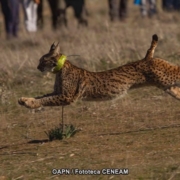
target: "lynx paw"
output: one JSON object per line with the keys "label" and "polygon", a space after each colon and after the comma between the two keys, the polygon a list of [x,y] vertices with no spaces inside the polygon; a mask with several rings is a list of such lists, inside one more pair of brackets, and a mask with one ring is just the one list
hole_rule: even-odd
{"label": "lynx paw", "polygon": [[172,86],[174,87],[170,87],[170,89],[165,90],[171,95],[176,98],[180,100],[180,88],[176,86]]}
{"label": "lynx paw", "polygon": [[29,98],[21,97],[18,101],[19,104],[28,108],[35,109],[35,108],[39,108],[41,106],[35,98]]}

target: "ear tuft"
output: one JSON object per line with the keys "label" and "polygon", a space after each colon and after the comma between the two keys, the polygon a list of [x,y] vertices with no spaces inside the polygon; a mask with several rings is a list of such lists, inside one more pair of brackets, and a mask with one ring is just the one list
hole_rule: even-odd
{"label": "ear tuft", "polygon": [[50,51],[48,51],[56,55],[60,53],[59,41],[57,44],[58,45],[55,45],[55,41],[51,46]]}
{"label": "ear tuft", "polygon": [[60,49],[59,42],[58,42],[53,53],[55,54],[59,54],[60,53]]}
{"label": "ear tuft", "polygon": [[53,51],[54,50],[56,46],[55,47],[55,42],[51,45],[50,50],[51,51]]}

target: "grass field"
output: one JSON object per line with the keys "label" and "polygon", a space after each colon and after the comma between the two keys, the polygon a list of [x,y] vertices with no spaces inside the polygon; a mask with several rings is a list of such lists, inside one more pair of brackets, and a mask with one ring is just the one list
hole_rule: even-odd
{"label": "grass field", "polygon": [[[53,179],[88,179],[157,180],[180,180],[180,102],[155,87],[146,87],[129,91],[128,95],[118,101],[96,102],[77,102],[64,108],[64,121],[82,129],[74,137],[60,141],[47,142],[47,137],[45,132],[58,125],[61,121],[61,107],[46,107],[39,111],[32,111],[18,105],[17,101],[20,96],[31,97],[42,95],[51,92],[53,88],[54,75],[44,75],[37,70],[38,60],[43,54],[47,53],[52,43],[60,41],[62,52],[67,55],[81,55],[68,58],[73,64],[92,71],[100,71],[119,66],[132,61],[142,59],[150,45],[152,35],[156,33],[160,40],[155,55],[176,64],[180,64],[180,13],[163,13],[159,6],[159,14],[151,19],[141,19],[138,7],[134,7],[132,1],[129,1],[129,11],[127,21],[111,23],[108,18],[107,4],[105,0],[104,4],[97,0],[87,1],[89,12],[89,28],[77,27],[77,22],[72,16],[72,10],[69,10],[69,22],[68,29],[63,27],[56,32],[50,29],[50,13],[48,7],[44,13],[45,17],[45,28],[34,34],[29,34],[24,30],[22,17],[19,34],[19,38],[11,41],[5,40],[3,29],[2,16],[0,20],[1,29],[0,38],[0,127],[0,180],[7,180],[11,179],[18,180]],[[104,168],[129,168],[129,175],[52,175],[51,170],[65,168],[93,169],[100,170]]]}

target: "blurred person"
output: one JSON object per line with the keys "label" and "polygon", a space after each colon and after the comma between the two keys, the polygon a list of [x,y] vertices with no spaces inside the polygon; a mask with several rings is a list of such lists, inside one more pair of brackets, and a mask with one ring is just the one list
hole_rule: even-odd
{"label": "blurred person", "polygon": [[174,9],[176,10],[180,10],[180,1],[178,0],[174,0],[173,3]]}
{"label": "blurred person", "polygon": [[140,5],[141,4],[141,0],[134,0],[134,4],[136,5]]}
{"label": "blurred person", "polygon": [[162,0],[162,6],[163,10],[165,10],[169,11],[173,9],[173,0]]}
{"label": "blurred person", "polygon": [[9,39],[10,39],[14,37],[18,37],[18,33],[19,17],[19,0],[0,0],[1,4],[2,11],[4,16],[5,29],[6,33],[6,38]]}
{"label": "blurred person", "polygon": [[162,0],[162,6],[163,10],[170,11],[175,10],[179,10],[180,8],[180,1],[178,0]]}
{"label": "blurred person", "polygon": [[127,15],[127,6],[128,0],[108,0],[109,12],[110,20],[113,21],[117,19],[124,21]]}
{"label": "blurred person", "polygon": [[25,26],[27,31],[30,32],[36,32],[37,30],[37,9],[38,5],[40,2],[40,0],[22,0],[23,10],[24,8],[25,20]]}
{"label": "blurred person", "polygon": [[[57,27],[59,23],[62,24],[62,23],[66,26],[67,26],[66,11],[68,7],[72,7],[73,8],[75,17],[78,19],[78,23],[81,25],[83,25],[87,26],[88,23],[86,19],[85,18],[85,14],[87,14],[87,10],[85,7],[85,0],[48,0],[49,3],[52,16],[52,25],[53,29],[57,29]],[[41,26],[39,27],[43,27],[44,20],[43,17],[43,0],[40,0],[40,4],[38,6],[38,24]]]}
{"label": "blurred person", "polygon": [[39,0],[38,6],[37,9],[37,23],[38,27],[43,28],[44,21],[43,16],[43,5],[42,0]]}
{"label": "blurred person", "polygon": [[178,0],[174,0],[173,5],[175,10],[180,10],[180,1]]}
{"label": "blurred person", "polygon": [[85,0],[63,0],[65,3],[65,20],[66,18],[66,12],[67,8],[72,7],[74,11],[74,15],[75,17],[78,21],[79,25],[83,25],[86,26],[88,25],[88,21],[86,20],[85,16],[88,15],[87,9],[85,4]]}
{"label": "blurred person", "polygon": [[157,13],[156,6],[156,0],[141,0],[140,7],[140,9],[142,17],[146,17],[147,16],[151,17],[155,14]]}
{"label": "blurred person", "polygon": [[51,12],[52,16],[51,19],[52,17],[52,25],[53,29],[57,29],[57,18],[58,20],[57,16],[58,4],[60,0],[48,0]]}
{"label": "blurred person", "polygon": [[[60,0],[48,0],[48,2],[50,7],[52,18],[51,16],[52,22],[52,28],[55,29],[57,28],[57,18],[58,20],[57,14],[59,1],[62,1]],[[40,24],[41,29],[42,28],[44,23],[43,14],[43,1],[45,0],[39,0],[38,9],[37,8],[38,14],[38,21],[37,19],[39,26]]]}

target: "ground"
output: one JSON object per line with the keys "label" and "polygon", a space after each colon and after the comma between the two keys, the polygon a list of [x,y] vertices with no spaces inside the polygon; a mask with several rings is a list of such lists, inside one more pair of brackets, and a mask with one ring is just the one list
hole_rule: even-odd
{"label": "ground", "polygon": [[[47,53],[52,43],[59,41],[64,55],[80,55],[67,58],[74,64],[92,71],[100,71],[119,66],[125,63],[142,59],[150,45],[152,35],[156,33],[160,40],[155,55],[176,64],[180,64],[180,13],[164,13],[158,4],[159,14],[151,19],[140,17],[139,8],[134,6],[130,0],[127,21],[111,23],[108,18],[107,3],[95,0],[87,2],[89,9],[89,28],[77,27],[76,20],[71,16],[73,11],[69,10],[69,20],[68,29],[63,27],[56,31],[52,30],[50,24],[50,12],[46,4],[44,29],[30,35],[24,30],[22,14],[19,36],[19,40],[6,41],[4,35],[2,17],[0,19],[1,28],[0,39],[0,107],[0,178],[5,180],[12,179],[30,180],[39,179],[99,179],[162,180],[180,180],[180,113],[179,108],[180,102],[155,87],[147,87],[132,90],[123,98],[115,101],[99,102],[77,102],[64,108],[64,121],[82,129],[74,137],[60,141],[48,142],[45,132],[57,126],[61,121],[61,107],[47,107],[39,111],[32,111],[18,105],[17,100],[21,96],[33,97],[51,92],[53,87],[54,75],[45,75],[37,70],[38,60],[43,54]],[[64,168],[94,169],[99,170],[106,168],[129,168],[129,175],[53,175],[51,172],[53,168],[59,169]]]}

